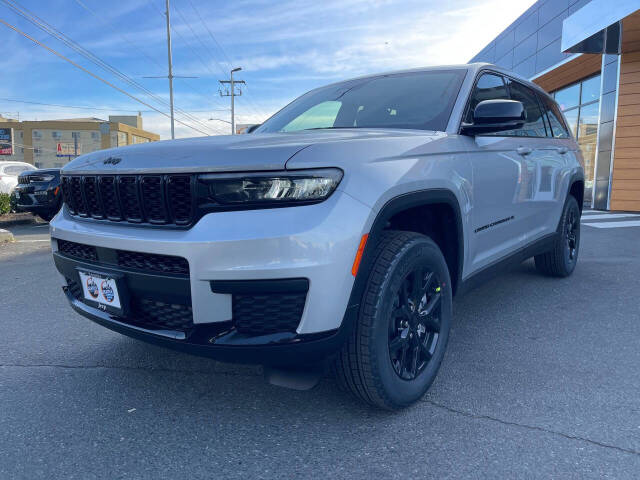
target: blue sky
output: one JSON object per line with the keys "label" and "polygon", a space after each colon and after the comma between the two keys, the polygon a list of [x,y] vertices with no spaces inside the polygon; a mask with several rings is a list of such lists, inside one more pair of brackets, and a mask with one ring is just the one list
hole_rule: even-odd
{"label": "blue sky", "polygon": [[[191,116],[177,115],[182,121],[210,134],[227,133],[228,125],[208,118],[229,119],[229,99],[218,96],[219,81],[232,65],[244,67],[237,76],[249,84],[236,104],[237,122],[259,122],[302,93],[323,84],[367,73],[447,63],[464,63],[533,4],[535,0],[351,0],[293,1],[239,0],[233,1],[171,0],[174,75],[198,76],[198,79],[175,79],[175,106]],[[106,2],[94,0],[0,0],[0,18],[93,72],[160,110],[167,112],[168,87],[166,79],[147,79],[142,77],[166,75],[167,56],[164,0],[134,0]],[[109,114],[128,114],[142,109],[145,128],[169,139],[169,122],[167,118],[93,78],[0,23],[0,44],[4,53],[0,56],[0,113],[8,117],[19,112],[21,120],[85,117],[107,118]],[[154,94],[152,98],[86,59],[9,8],[7,2],[27,10]],[[188,127],[177,123],[176,137],[203,135]],[[6,99],[62,105],[48,106],[10,101]],[[86,106],[90,109],[73,109],[68,106]]]}

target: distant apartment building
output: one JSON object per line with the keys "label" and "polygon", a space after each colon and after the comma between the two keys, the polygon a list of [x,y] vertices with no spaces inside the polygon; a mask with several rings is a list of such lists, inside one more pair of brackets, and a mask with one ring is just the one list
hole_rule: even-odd
{"label": "distant apartment building", "polygon": [[79,155],[103,149],[159,140],[159,135],[143,130],[142,117],[138,116],[110,116],[108,121],[96,118],[84,118],[38,121],[20,121],[0,117],[0,160],[23,161],[40,168],[60,168]]}

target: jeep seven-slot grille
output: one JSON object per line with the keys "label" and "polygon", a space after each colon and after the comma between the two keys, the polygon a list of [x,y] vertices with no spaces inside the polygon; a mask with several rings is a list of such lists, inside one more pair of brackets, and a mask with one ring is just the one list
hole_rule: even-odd
{"label": "jeep seven-slot grille", "polygon": [[193,222],[195,214],[193,179],[191,175],[81,175],[63,176],[62,181],[64,201],[71,215],[113,221],[132,223],[143,223],[172,226],[188,226]]}

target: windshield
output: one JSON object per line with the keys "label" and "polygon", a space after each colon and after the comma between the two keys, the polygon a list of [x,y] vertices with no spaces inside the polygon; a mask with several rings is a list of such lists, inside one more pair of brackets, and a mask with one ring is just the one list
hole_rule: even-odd
{"label": "windshield", "polygon": [[25,171],[30,170],[34,170],[35,168],[28,165],[9,165],[4,167],[3,173],[7,175],[16,176],[17,176]]}
{"label": "windshield", "polygon": [[314,90],[300,97],[277,113],[256,130],[255,133],[286,132],[315,129],[346,128],[390,128],[436,130],[445,130],[452,109],[466,72],[464,69],[453,69],[385,75],[343,82]]}

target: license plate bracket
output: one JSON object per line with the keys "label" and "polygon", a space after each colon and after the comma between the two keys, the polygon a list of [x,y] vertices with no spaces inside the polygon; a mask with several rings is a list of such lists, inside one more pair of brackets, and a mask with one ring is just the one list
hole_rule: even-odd
{"label": "license plate bracket", "polygon": [[83,302],[90,306],[113,315],[121,317],[125,317],[127,310],[129,301],[125,280],[123,274],[117,274],[100,271],[88,270],[84,268],[77,268],[78,279],[82,288],[83,296]]}

